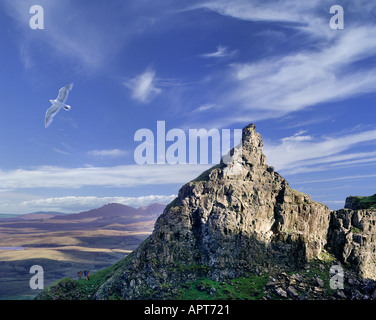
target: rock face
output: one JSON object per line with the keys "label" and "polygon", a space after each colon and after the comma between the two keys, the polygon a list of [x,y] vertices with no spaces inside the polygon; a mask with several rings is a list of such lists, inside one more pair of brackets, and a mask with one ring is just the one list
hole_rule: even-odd
{"label": "rock face", "polygon": [[354,266],[358,271],[362,278],[367,278],[376,279],[376,217],[375,210],[360,210],[342,209],[331,213],[332,217],[330,227],[328,231],[328,241],[327,245],[329,250],[333,253],[338,260],[345,264]]}
{"label": "rock face", "polygon": [[[345,299],[361,299],[372,296],[376,299],[375,280],[356,280],[357,276],[376,280],[376,216],[375,207],[376,195],[369,197],[352,197],[345,202],[347,208],[333,212],[324,205],[311,200],[309,196],[290,188],[288,182],[269,166],[262,151],[263,144],[260,134],[255,131],[255,126],[251,124],[243,129],[241,144],[224,157],[221,162],[181,188],[176,199],[168,205],[156,221],[153,233],[131,254],[111,267],[111,272],[101,280],[98,289],[90,296],[97,299],[159,299],[170,298],[187,282],[205,278],[220,282],[253,274],[277,274],[265,286],[266,290],[278,297],[294,299],[308,297],[321,299],[333,294],[316,274],[325,274],[325,281],[329,282],[329,266],[316,269],[314,278],[309,278],[310,268],[319,260],[334,256],[332,261],[335,265],[342,264],[355,267],[356,276],[346,271],[348,289],[339,292],[332,298]],[[56,289],[60,296],[66,298],[63,286]],[[40,294],[38,298],[43,299],[48,294]],[[209,295],[216,295],[214,287]],[[367,209],[358,208],[359,203]],[[308,273],[302,275],[304,268]]]}
{"label": "rock face", "polygon": [[262,151],[263,144],[260,134],[255,131],[255,126],[251,124],[243,129],[241,148],[233,148],[231,156],[235,160],[228,164],[223,162],[207,171],[181,188],[177,197],[164,211],[156,222],[154,231],[148,239],[129,256],[124,266],[105,282],[96,293],[97,299],[106,299],[112,296],[120,296],[124,299],[143,299],[146,291],[161,287],[178,288],[181,283],[204,276],[216,280],[237,277],[260,266],[268,268],[295,268],[318,255],[326,244],[331,212],[325,205],[312,201],[309,196],[296,191],[290,188],[287,181],[265,163],[265,157]]}

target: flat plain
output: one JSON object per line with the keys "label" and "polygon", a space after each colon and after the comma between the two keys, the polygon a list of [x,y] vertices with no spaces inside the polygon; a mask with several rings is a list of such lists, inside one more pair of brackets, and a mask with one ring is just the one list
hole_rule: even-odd
{"label": "flat plain", "polygon": [[75,214],[46,214],[40,213],[0,219],[0,300],[32,299],[40,290],[34,290],[30,288],[29,282],[34,274],[29,272],[32,265],[41,265],[44,273],[44,287],[63,277],[78,278],[78,272],[87,270],[91,273],[106,267],[118,261],[134,250],[141,242],[151,234],[156,219],[163,211],[165,205],[155,204],[138,209],[118,204],[109,204],[100,208]]}

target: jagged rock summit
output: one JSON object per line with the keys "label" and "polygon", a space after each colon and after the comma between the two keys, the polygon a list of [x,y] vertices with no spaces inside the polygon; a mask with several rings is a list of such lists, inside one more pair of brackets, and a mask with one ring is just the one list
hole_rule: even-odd
{"label": "jagged rock summit", "polygon": [[227,164],[221,162],[181,188],[176,199],[167,207],[157,221],[152,235],[129,256],[124,264],[114,275],[101,285],[95,297],[103,300],[115,295],[125,299],[140,299],[148,289],[153,290],[162,287],[178,288],[182,283],[204,276],[216,280],[237,277],[261,267],[294,267],[317,256],[326,243],[326,233],[330,218],[330,211],[325,205],[314,202],[309,197],[290,188],[286,180],[265,163],[265,156],[262,152],[263,143],[260,134],[255,131],[255,125],[251,124],[244,128],[241,146],[231,151],[234,161]]}
{"label": "jagged rock summit", "polygon": [[[256,132],[254,123],[243,128],[241,144],[224,157],[221,162],[181,188],[176,199],[170,203],[156,221],[153,233],[132,253],[117,264],[96,290],[93,299],[144,299],[148,298],[161,299],[168,297],[185,283],[189,281],[194,281],[203,277],[219,281],[245,276],[251,273],[272,273],[272,270],[295,270],[310,261],[318,257],[325,248],[331,248],[334,255],[343,263],[357,261],[360,268],[372,272],[374,260],[362,244],[375,239],[370,236],[366,240],[351,230],[351,224],[360,228],[374,226],[374,220],[366,224],[361,224],[362,217],[373,216],[367,213],[357,214],[352,211],[343,213],[332,212],[326,205],[312,201],[309,196],[290,188],[288,182],[271,167],[266,164],[266,158],[262,151],[263,143],[260,134]],[[353,236],[359,243],[355,245],[351,241]],[[39,298],[44,299],[43,291]]]}

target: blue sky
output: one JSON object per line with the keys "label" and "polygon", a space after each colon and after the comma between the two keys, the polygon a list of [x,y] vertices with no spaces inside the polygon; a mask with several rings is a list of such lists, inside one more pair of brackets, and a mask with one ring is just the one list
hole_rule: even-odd
{"label": "blue sky", "polygon": [[[180,187],[206,169],[209,165],[136,165],[134,158],[135,148],[141,143],[134,141],[134,133],[141,128],[151,129],[156,135],[157,121],[165,121],[166,129],[238,129],[254,121],[258,132],[262,134],[267,162],[289,181],[291,186],[334,209],[343,207],[347,195],[374,195],[376,180],[376,135],[374,103],[376,96],[376,5],[367,1],[315,1],[309,4],[296,0],[283,1],[219,0],[196,1],[148,0],[126,1],[65,0],[2,0],[0,7],[0,85],[0,213],[23,213],[45,210],[73,212],[94,208],[109,202],[117,202],[135,206],[158,202],[168,203],[175,197]],[[66,102],[73,107],[69,112],[61,110],[48,128],[44,128],[44,114],[61,87],[72,82],[74,86]],[[345,12],[345,29],[331,30],[329,7],[339,3]],[[31,5],[40,4],[44,10],[44,30],[34,30],[29,27]]]}

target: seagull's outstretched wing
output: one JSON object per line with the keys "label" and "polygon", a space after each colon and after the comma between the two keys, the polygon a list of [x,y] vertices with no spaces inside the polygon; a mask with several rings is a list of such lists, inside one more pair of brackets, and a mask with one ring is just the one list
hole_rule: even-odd
{"label": "seagull's outstretched wing", "polygon": [[72,83],[68,85],[67,85],[59,90],[59,93],[57,98],[55,99],[58,101],[64,104],[67,99],[69,91],[72,89],[73,85],[73,83]]}
{"label": "seagull's outstretched wing", "polygon": [[52,121],[54,116],[56,115],[60,108],[57,106],[53,105],[46,111],[45,120],[45,127],[47,128],[50,124]]}

